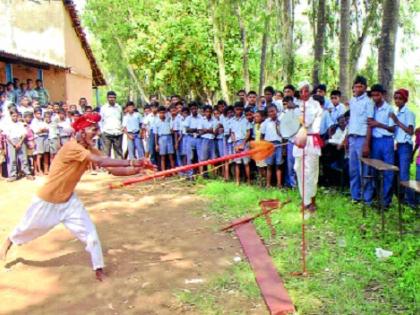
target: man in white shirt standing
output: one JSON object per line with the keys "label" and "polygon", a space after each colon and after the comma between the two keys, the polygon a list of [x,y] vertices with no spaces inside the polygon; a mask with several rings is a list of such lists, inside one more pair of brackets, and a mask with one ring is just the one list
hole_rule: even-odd
{"label": "man in white shirt standing", "polygon": [[107,94],[107,103],[102,106],[100,110],[101,121],[100,123],[104,148],[103,149],[104,153],[109,157],[111,156],[111,149],[113,149],[115,158],[122,159],[122,138],[123,130],[122,123],[123,113],[122,109],[120,105],[116,103],[116,93],[113,91],[109,91]]}
{"label": "man in white shirt standing", "polygon": [[293,155],[295,158],[295,166],[294,166],[297,176],[299,189],[305,208],[306,209],[312,212],[316,210],[315,196],[316,196],[319,172],[319,159],[321,152],[322,140],[320,136],[320,127],[323,110],[318,102],[313,99],[310,95],[311,88],[309,84],[305,82],[300,84],[300,107],[302,111],[302,118],[303,126],[307,131],[307,140],[304,148],[299,148],[296,144],[293,149]]}

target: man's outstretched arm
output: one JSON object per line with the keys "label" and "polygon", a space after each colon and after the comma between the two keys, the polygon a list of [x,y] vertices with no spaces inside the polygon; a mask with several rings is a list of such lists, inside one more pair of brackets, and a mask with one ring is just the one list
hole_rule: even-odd
{"label": "man's outstretched arm", "polygon": [[100,167],[106,168],[111,167],[130,167],[150,169],[154,170],[155,166],[148,159],[130,160],[126,160],[114,159],[104,156],[97,154],[92,153],[88,156],[88,160],[94,163]]}

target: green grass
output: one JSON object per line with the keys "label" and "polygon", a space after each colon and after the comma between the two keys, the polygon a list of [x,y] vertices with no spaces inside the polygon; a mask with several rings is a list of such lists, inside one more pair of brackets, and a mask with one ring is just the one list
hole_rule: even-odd
{"label": "green grass", "polygon": [[[298,310],[298,314],[419,314],[420,310],[420,263],[418,259],[420,240],[412,234],[405,235],[402,241],[398,240],[397,209],[391,209],[387,215],[386,235],[382,237],[380,226],[380,216],[370,208],[367,219],[362,217],[360,206],[351,205],[347,196],[333,191],[321,190],[318,195],[319,210],[316,215],[307,221],[307,235],[308,245],[307,266],[311,276],[304,278],[291,276],[291,272],[301,270],[300,250],[301,230],[300,199],[295,191],[269,190],[246,186],[237,187],[233,184],[216,181],[204,182],[198,193],[213,200],[208,210],[227,222],[244,215],[259,212],[258,203],[261,199],[277,198],[284,200],[291,197],[292,203],[271,215],[278,235],[272,239],[264,219],[257,219],[255,223],[258,232],[268,246],[272,257],[290,295]],[[243,261],[233,266],[229,271],[215,279],[198,291],[180,293],[179,297],[183,302],[194,306],[203,314],[233,314],[222,307],[228,291],[238,291],[241,296],[261,303],[259,290],[255,282],[253,274],[247,262]],[[374,254],[377,246],[391,251],[395,254],[386,261],[379,261]],[[405,209],[404,218],[412,223],[407,226],[412,228],[415,215],[411,210]]]}

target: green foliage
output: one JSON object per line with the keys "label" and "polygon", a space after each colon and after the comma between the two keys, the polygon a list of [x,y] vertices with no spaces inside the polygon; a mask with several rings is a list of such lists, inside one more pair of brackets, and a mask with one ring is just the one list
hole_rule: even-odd
{"label": "green foliage", "polygon": [[[214,49],[214,39],[210,1],[199,0],[88,0],[84,9],[83,22],[92,34],[93,49],[110,85],[120,96],[124,100],[129,98],[139,99],[141,88],[146,95],[157,93],[161,96],[166,96],[176,93],[192,98],[205,99],[209,97],[214,101],[221,97],[217,58]],[[253,0],[244,1],[234,0],[215,0],[216,4],[215,14],[220,27],[223,44],[227,83],[230,95],[235,95],[236,91],[244,87],[243,77],[242,48],[238,20],[235,14],[234,5],[239,4],[246,31],[249,53],[249,70],[252,89],[257,90],[259,79],[262,37],[264,29],[264,20],[269,13],[267,9],[267,1]],[[269,28],[266,70],[266,84],[280,88],[287,83],[297,83],[302,80],[310,78],[313,64],[312,48],[314,39],[313,32],[316,10],[316,0],[292,2],[299,11],[295,10],[293,31],[294,35],[293,45],[296,52],[292,82],[285,82],[283,71],[284,59],[281,29],[282,17],[282,1],[272,0],[273,6]],[[351,34],[352,53],[350,60],[354,63],[360,56],[354,48],[366,28],[367,42],[378,43],[381,23],[381,0],[363,1],[358,0],[353,2],[350,14],[352,23]],[[321,81],[327,84],[330,88],[338,86],[339,8],[339,1],[327,0],[327,24]],[[401,0],[401,17],[402,35],[405,43],[402,48],[403,53],[417,48],[415,22],[415,15],[419,10],[419,0]],[[376,50],[375,46],[366,66],[362,71],[375,81],[377,61],[374,57]]]}
{"label": "green foliage", "polygon": [[[420,263],[417,258],[420,242],[416,235],[408,234],[400,241],[397,232],[397,209],[393,208],[387,214],[387,229],[384,239],[380,235],[380,218],[377,213],[370,209],[367,218],[362,218],[360,206],[351,205],[348,198],[342,194],[322,189],[317,199],[319,206],[316,216],[309,219],[306,226],[308,250],[307,260],[310,276],[306,278],[290,276],[291,272],[300,271],[301,214],[299,208],[299,197],[295,191],[263,190],[256,187],[244,186],[238,187],[233,184],[214,181],[206,184],[200,193],[213,201],[209,210],[227,221],[259,211],[258,200],[278,197],[281,201],[291,197],[292,203],[275,212],[272,217],[277,233],[276,238],[271,238],[269,230],[263,218],[257,219],[255,223],[257,230],[267,245],[286,287],[300,314],[418,314],[420,299],[419,289]],[[226,314],[218,311],[223,307],[223,296],[230,290],[238,291],[249,299],[259,299],[259,291],[253,278],[253,273],[245,261],[233,266],[227,273],[215,278],[210,284],[195,292],[191,292],[183,296],[183,302],[193,305],[206,314]],[[381,261],[376,258],[374,250],[378,247],[393,251],[393,255],[387,261]],[[415,213],[405,208],[404,219],[408,222],[406,227],[412,229]]]}

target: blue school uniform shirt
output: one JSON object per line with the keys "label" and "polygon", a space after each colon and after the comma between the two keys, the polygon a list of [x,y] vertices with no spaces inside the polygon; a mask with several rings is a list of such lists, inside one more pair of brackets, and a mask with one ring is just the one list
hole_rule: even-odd
{"label": "blue school uniform shirt", "polygon": [[331,109],[330,107],[329,109],[331,117],[332,120],[334,124],[338,123],[338,118],[346,113],[346,108],[344,104],[340,103],[336,106],[332,105]]}
{"label": "blue school uniform shirt", "polygon": [[280,135],[280,131],[279,129],[280,123],[278,117],[274,122],[271,118],[267,118],[261,125],[260,133],[264,135],[264,140],[272,142],[275,141],[281,141],[282,139]]}
{"label": "blue school uniform shirt", "polygon": [[123,118],[122,126],[126,128],[128,133],[138,133],[141,127],[142,120],[142,116],[137,112],[133,112],[132,114],[127,113]]}
{"label": "blue school uniform shirt", "polygon": [[[380,107],[375,106],[374,109],[374,120],[385,125],[390,126],[394,126],[395,124],[391,118],[390,119],[390,114],[394,112],[393,111],[391,107],[388,103],[384,101],[382,106]],[[393,133],[385,129],[377,127],[376,127],[372,129],[372,137],[377,138],[381,138],[384,136],[393,136]]]}
{"label": "blue school uniform shirt", "polygon": [[329,111],[325,109],[324,109],[322,113],[321,121],[320,126],[320,135],[322,135],[326,134],[329,128],[334,124]]}
{"label": "blue school uniform shirt", "polygon": [[332,110],[333,107],[335,107],[331,101],[331,100],[325,97],[324,98],[324,108],[327,110]]}
{"label": "blue school uniform shirt", "polygon": [[155,134],[156,134],[159,136],[170,135],[171,133],[171,129],[170,122],[169,118],[164,118],[166,119],[162,120],[159,118],[156,122],[153,128]]}
{"label": "blue school uniform shirt", "polygon": [[[212,129],[212,130],[216,129],[218,123],[217,122],[214,118],[211,118],[210,120],[204,117],[201,119],[201,123],[199,129]],[[214,139],[214,134],[207,133],[201,135],[201,138],[210,139]]]}
{"label": "blue school uniform shirt", "polygon": [[366,136],[368,127],[367,122],[368,118],[373,118],[374,114],[374,107],[373,103],[366,93],[365,93],[360,96],[352,98],[349,103],[350,113],[350,118],[348,127],[349,135]]}
{"label": "blue school uniform shirt", "polygon": [[246,136],[248,130],[251,129],[251,125],[247,119],[243,116],[241,118],[233,117],[231,121],[230,120],[230,125],[231,133],[233,133],[235,137],[234,139],[237,141],[244,140]]}
{"label": "blue school uniform shirt", "polygon": [[[411,126],[415,127],[415,115],[408,109],[406,105],[405,105],[398,111],[396,116],[401,123],[407,127]],[[397,125],[396,124],[395,134],[394,132],[395,140],[398,143],[406,143],[413,144],[412,136],[408,134],[402,129]]]}

